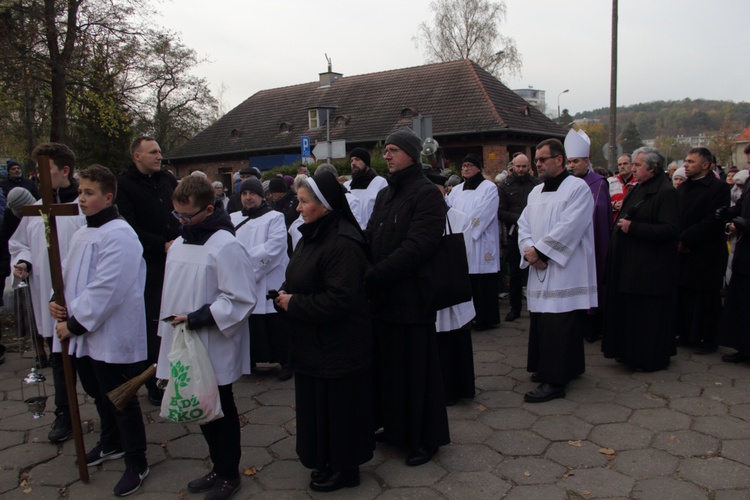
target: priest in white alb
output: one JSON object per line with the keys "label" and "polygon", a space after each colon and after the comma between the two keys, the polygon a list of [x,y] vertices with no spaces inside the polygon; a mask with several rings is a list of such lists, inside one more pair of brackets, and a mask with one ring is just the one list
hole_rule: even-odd
{"label": "priest in white alb", "polygon": [[518,221],[519,235],[519,249],[522,256],[520,264],[522,268],[530,267],[527,288],[527,301],[531,317],[527,367],[533,381],[541,383],[537,388],[524,395],[525,402],[536,403],[564,397],[567,383],[585,371],[585,363],[582,331],[586,324],[586,310],[597,305],[597,290],[592,217],[594,202],[586,181],[567,173],[564,147],[558,139],[547,139],[536,147],[536,164],[542,183],[534,188],[528,198],[528,203]]}

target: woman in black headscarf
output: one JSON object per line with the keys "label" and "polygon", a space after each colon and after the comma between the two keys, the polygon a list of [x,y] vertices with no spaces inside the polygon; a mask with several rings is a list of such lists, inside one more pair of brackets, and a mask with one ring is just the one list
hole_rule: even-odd
{"label": "woman in black headscarf", "polygon": [[284,312],[291,324],[291,349],[290,362],[295,374],[295,393],[297,416],[297,452],[303,466],[312,469],[310,487],[313,491],[331,491],[359,485],[359,465],[372,459],[374,446],[371,359],[371,326],[364,283],[367,262],[364,237],[346,201],[344,189],[329,171],[300,182],[297,193],[299,204],[297,209],[305,223],[299,229],[302,235],[287,268],[286,279],[275,301],[276,307]]}

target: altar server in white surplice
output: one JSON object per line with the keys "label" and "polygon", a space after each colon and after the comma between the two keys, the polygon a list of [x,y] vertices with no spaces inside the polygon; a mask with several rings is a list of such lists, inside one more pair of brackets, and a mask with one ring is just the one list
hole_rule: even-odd
{"label": "altar server in white surplice", "polygon": [[284,281],[286,268],[289,261],[287,250],[287,231],[283,214],[273,210],[265,199],[261,182],[253,177],[242,183],[240,189],[241,211],[232,213],[231,218],[238,240],[245,248],[250,256],[259,301],[249,319],[250,331],[250,350],[252,363],[279,363],[282,368],[278,375],[283,381],[291,377],[292,373],[288,366],[289,346],[289,338],[284,321],[280,320],[271,300],[264,299],[268,290],[278,290]]}
{"label": "altar server in white surplice", "polygon": [[530,267],[527,288],[527,302],[531,316],[527,370],[534,373],[531,380],[541,383],[538,388],[525,394],[525,401],[534,403],[547,401],[564,396],[567,383],[585,371],[583,336],[587,309],[597,306],[597,290],[592,217],[594,200],[586,182],[568,173],[566,169],[565,149],[558,139],[541,141],[536,150],[536,163],[542,183],[531,191],[527,204],[518,221],[519,235],[519,247],[522,257],[520,264],[522,268]]}
{"label": "altar server in white surplice", "polygon": [[387,182],[385,178],[379,176],[376,171],[370,167],[371,158],[369,152],[365,148],[357,147],[352,150],[349,157],[352,176],[352,180],[345,182],[344,186],[359,202],[358,206],[353,206],[350,199],[350,207],[360,225],[364,231],[372,213],[377,195],[380,191],[387,186]]}
{"label": "altar server in white surplice", "polygon": [[[213,469],[207,474],[188,483],[189,491],[211,491],[211,497],[219,498],[219,494],[234,494],[241,486],[239,463],[241,455],[240,438],[240,425],[231,385],[244,373],[250,373],[250,353],[248,323],[247,319],[258,302],[250,256],[234,235],[234,227],[220,203],[216,204],[212,186],[206,179],[188,175],[178,186],[173,193],[174,214],[180,221],[180,235],[168,250],[160,317],[175,315],[174,322],[186,322],[188,329],[196,331],[209,356],[217,379],[221,405],[224,417],[200,426],[209,448]],[[157,371],[157,378],[169,378],[170,366],[167,357],[173,341],[173,326],[160,321],[159,334],[162,338]]]}
{"label": "altar server in white surplice", "polygon": [[469,154],[464,159],[462,165],[462,175],[464,182],[456,186],[451,190],[446,199],[448,206],[464,213],[469,217],[472,228],[470,236],[467,240],[469,270],[476,313],[474,328],[479,331],[495,327],[500,324],[498,294],[500,262],[500,248],[498,214],[499,196],[497,186],[492,182],[484,179],[482,172],[482,160],[477,154]]}

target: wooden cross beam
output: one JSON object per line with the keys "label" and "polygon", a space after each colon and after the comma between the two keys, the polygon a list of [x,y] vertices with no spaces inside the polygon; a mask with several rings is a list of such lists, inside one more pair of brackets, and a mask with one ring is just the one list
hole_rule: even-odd
{"label": "wooden cross beam", "polygon": [[[61,204],[55,203],[51,177],[49,156],[39,156],[37,162],[41,185],[42,205],[23,206],[22,211],[23,216],[41,216],[45,223],[46,241],[55,301],[59,305],[65,308],[64,287],[62,269],[56,223],[56,216],[74,216],[79,214],[79,208],[77,204]],[[69,338],[60,342],[66,387],[80,479],[84,482],[88,482],[89,476],[85,456],[85,450],[73,366],[68,352],[69,346]]]}

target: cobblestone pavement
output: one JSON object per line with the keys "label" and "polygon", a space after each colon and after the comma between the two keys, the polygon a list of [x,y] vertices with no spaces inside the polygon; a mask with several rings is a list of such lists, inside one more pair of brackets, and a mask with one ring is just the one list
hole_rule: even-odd
{"label": "cobblestone pavement", "polygon": [[[452,443],[442,448],[431,463],[415,468],[404,466],[404,453],[379,443],[373,460],[363,466],[360,487],[327,494],[312,493],[307,487],[309,475],[296,458],[293,381],[281,382],[271,373],[251,375],[236,383],[234,390],[242,421],[242,489],[234,498],[298,499],[316,497],[359,499],[430,498],[554,500],[604,498],[750,500],[750,365],[721,363],[720,353],[701,357],[681,347],[669,370],[653,373],[634,373],[599,354],[600,344],[587,345],[587,372],[569,385],[566,398],[540,404],[523,403],[523,393],[535,387],[525,370],[528,318],[526,314],[520,319],[488,332],[474,333],[477,397],[472,401],[464,401],[448,409]],[[60,447],[45,440],[54,416],[51,411],[39,420],[32,419],[21,399],[21,380],[32,360],[10,352],[0,371],[0,496],[4,499],[108,498],[124,467],[122,460],[110,461],[92,469],[88,485],[78,480],[72,439]],[[141,403],[145,413],[151,474],[133,498],[203,498],[186,490],[187,481],[208,472],[207,448],[197,426],[165,423],[141,393]],[[80,392],[87,450],[96,443],[98,421],[93,403]]]}

